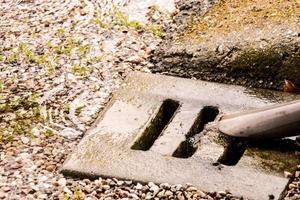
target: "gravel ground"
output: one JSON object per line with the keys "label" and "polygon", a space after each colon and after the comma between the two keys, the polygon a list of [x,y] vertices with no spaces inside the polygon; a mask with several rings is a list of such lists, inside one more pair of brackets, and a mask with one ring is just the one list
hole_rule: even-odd
{"label": "gravel ground", "polygon": [[[138,10],[144,15],[141,22],[136,22],[130,12],[132,8],[130,0],[51,0],[0,0],[0,133],[0,199],[155,199],[237,199],[228,192],[222,191],[211,193],[205,193],[188,184],[184,185],[172,185],[166,184],[156,185],[152,183],[144,184],[114,179],[78,180],[63,177],[58,171],[66,157],[78,143],[108,100],[110,95],[120,84],[128,72],[135,70],[149,72],[148,68],[152,66],[148,61],[148,57],[162,39],[163,34],[162,25],[171,21],[170,10],[165,10],[165,5],[155,6],[152,1],[146,1],[151,8]],[[289,185],[289,199],[298,199],[300,191],[299,172],[297,172],[295,181]],[[168,4],[171,10],[175,8]]]}

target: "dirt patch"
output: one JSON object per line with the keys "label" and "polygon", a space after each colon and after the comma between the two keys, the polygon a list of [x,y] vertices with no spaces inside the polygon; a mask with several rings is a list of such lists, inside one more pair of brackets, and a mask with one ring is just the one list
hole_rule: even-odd
{"label": "dirt patch", "polygon": [[241,1],[230,0],[228,1],[209,1],[209,3],[194,3],[200,1],[188,1],[186,6],[177,4],[179,12],[174,18],[175,24],[181,23],[182,24],[175,32],[169,31],[166,40],[161,44],[159,49],[152,55],[152,60],[155,65],[152,69],[155,72],[161,72],[186,77],[194,77],[199,79],[208,80],[266,88],[281,89],[283,80],[287,79],[291,80],[297,84],[300,84],[299,74],[300,52],[299,48],[300,40],[300,29],[299,25],[300,19],[300,4],[296,0],[290,1],[266,1],[249,0]]}

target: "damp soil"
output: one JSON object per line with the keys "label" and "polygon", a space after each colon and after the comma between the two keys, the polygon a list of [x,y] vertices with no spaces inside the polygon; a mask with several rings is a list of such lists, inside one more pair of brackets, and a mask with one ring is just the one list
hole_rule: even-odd
{"label": "damp soil", "polygon": [[232,0],[226,1],[221,0],[217,1],[197,1],[195,0],[177,3],[178,14],[173,17],[173,24],[166,26],[167,35],[161,45],[152,55],[151,60],[154,64],[151,70],[157,73],[161,73],[184,77],[235,84],[244,85],[250,87],[255,87],[282,90],[282,86],[284,79],[288,79],[300,86],[300,29],[299,25],[300,19],[300,5],[296,0],[288,1],[270,1],[266,0],[260,1],[256,0],[236,1]]}

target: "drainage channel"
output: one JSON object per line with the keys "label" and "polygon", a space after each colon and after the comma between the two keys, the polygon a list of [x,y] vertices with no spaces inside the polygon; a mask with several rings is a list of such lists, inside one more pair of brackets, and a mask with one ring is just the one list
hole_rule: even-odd
{"label": "drainage channel", "polygon": [[300,151],[300,147],[296,143],[296,142],[288,138],[284,139],[275,139],[253,140],[247,140],[245,139],[228,137],[223,135],[218,135],[226,143],[224,151],[218,160],[218,163],[229,166],[233,166],[237,164],[243,155],[260,158],[261,163],[263,168],[269,168],[275,171],[286,170],[292,171],[295,170],[295,166],[297,166],[300,159],[296,160],[284,160],[288,157],[293,158],[295,153]]}
{"label": "drainage channel", "polygon": [[149,150],[155,141],[170,122],[175,114],[180,105],[179,102],[170,99],[166,99],[162,104],[158,112],[155,117],[151,122],[150,124],[143,133],[140,138],[137,139],[132,146],[131,149],[136,150],[141,150],[145,151]]}
{"label": "drainage channel", "polygon": [[[249,199],[259,200],[268,199],[271,194],[278,199],[290,180],[283,176],[285,170],[297,165],[300,161],[295,152],[294,141],[243,141],[235,139],[228,140],[224,143],[217,142],[219,134],[213,130],[204,133],[205,125],[214,120],[220,111],[225,114],[244,111],[269,105],[277,98],[281,102],[295,100],[295,96],[275,92],[270,100],[248,93],[246,88],[158,75],[139,73],[134,73],[127,78],[123,88],[116,92],[105,111],[99,117],[96,124],[82,140],[78,146],[65,162],[61,171],[66,175],[71,175],[79,177],[116,177],[135,181],[177,184],[191,183],[202,191],[230,191],[235,195],[239,195]],[[212,165],[218,161],[223,164],[222,168]],[[289,171],[293,174],[293,168]]]}
{"label": "drainage channel", "polygon": [[211,106],[206,106],[201,110],[196,119],[190,130],[186,135],[186,140],[182,142],[173,154],[174,157],[181,158],[188,158],[192,156],[196,151],[198,146],[195,142],[195,140],[194,136],[197,134],[201,134],[206,124],[215,120],[215,119],[219,113],[219,112],[218,108]]}

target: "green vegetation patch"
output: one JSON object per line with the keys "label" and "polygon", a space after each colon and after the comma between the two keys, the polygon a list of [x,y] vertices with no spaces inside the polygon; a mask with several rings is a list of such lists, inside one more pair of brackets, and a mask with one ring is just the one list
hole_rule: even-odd
{"label": "green vegetation patch", "polygon": [[39,104],[36,100],[36,95],[29,95],[25,97],[16,97],[6,101],[2,101],[0,104],[0,114],[1,112],[0,119],[1,123],[0,124],[0,142],[9,142],[13,141],[14,137],[18,135],[25,135],[32,136],[31,130],[35,124],[44,122],[45,120],[41,113]]}

